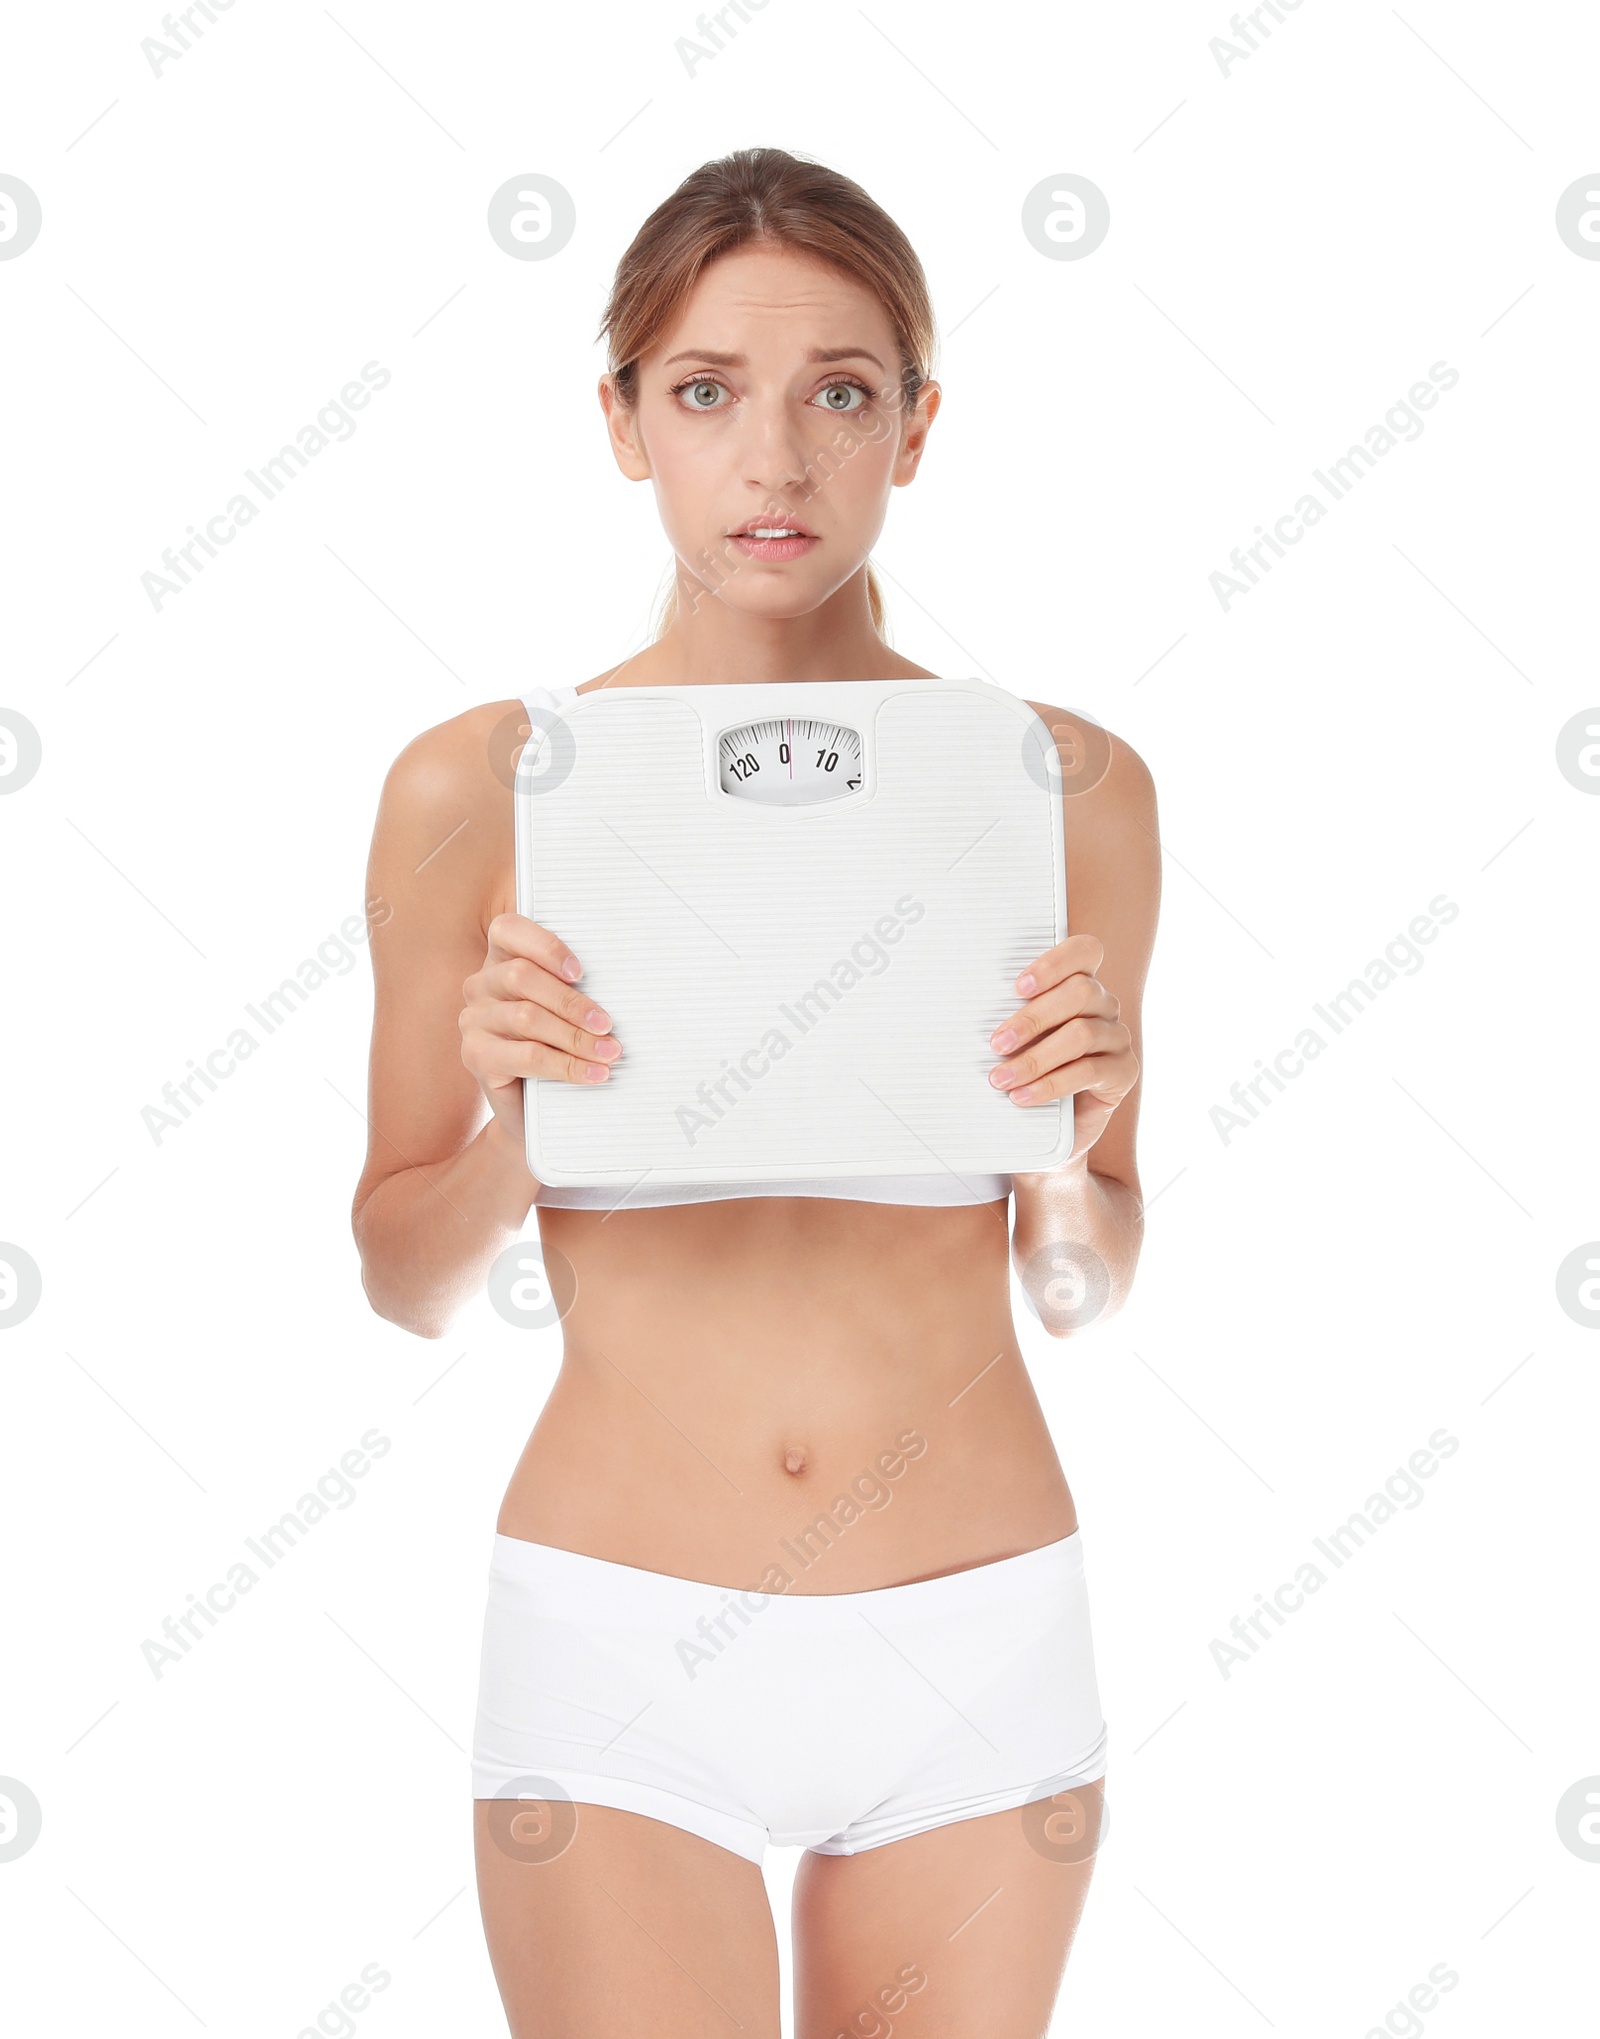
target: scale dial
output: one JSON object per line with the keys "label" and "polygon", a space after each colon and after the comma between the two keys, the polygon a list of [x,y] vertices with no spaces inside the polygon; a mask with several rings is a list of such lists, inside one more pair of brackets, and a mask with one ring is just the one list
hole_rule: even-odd
{"label": "scale dial", "polygon": [[723,732],[719,740],[719,775],[722,788],[727,794],[774,805],[803,805],[847,796],[859,791],[863,782],[860,730],[831,721],[805,717],[782,717],[754,721]]}

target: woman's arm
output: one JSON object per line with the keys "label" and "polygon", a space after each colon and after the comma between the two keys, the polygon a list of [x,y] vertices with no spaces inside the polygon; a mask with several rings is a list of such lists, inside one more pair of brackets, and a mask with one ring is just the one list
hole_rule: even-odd
{"label": "woman's arm", "polygon": [[[1110,745],[1106,770],[1090,791],[1062,793],[1071,936],[1048,955],[1058,960],[1030,1005],[1020,1007],[1019,1045],[1002,1058],[1038,1082],[1038,1102],[1074,1089],[1080,1151],[1060,1169],[1014,1176],[1013,1265],[1046,1330],[1059,1337],[1116,1313],[1131,1288],[1143,1236],[1143,1204],[1135,1153],[1142,1048],[1141,1001],[1158,919],[1161,871],[1155,791],[1148,769],[1133,748],[1106,732],[1090,729],[1092,741]],[[1088,747],[1076,735],[1082,720],[1047,704],[1030,703],[1057,735],[1066,788]],[[1077,1087],[1091,1077],[1096,1093]]]}
{"label": "woman's arm", "polygon": [[605,1081],[620,1047],[580,982],[581,966],[562,939],[509,905],[514,827],[511,790],[490,767],[491,743],[504,720],[504,704],[488,704],[423,733],[394,762],[383,789],[370,857],[368,896],[386,908],[372,938],[375,997],[369,1088],[369,1150],[351,1210],[366,1292],[377,1313],[425,1338],[441,1337],[459,1308],[482,1290],[495,1257],[519,1234],[540,1187],[525,1164],[523,1077],[582,1083]]}
{"label": "woman's arm", "polygon": [[521,1229],[538,1189],[520,1150],[462,1061],[463,983],[483,964],[494,890],[510,869],[511,796],[488,768],[487,728],[496,718],[480,708],[420,734],[396,759],[383,785],[368,864],[368,897],[379,897],[390,911],[372,936],[374,1007],[368,1090],[369,1145],[351,1211],[364,1288],[376,1313],[423,1337],[441,1337],[460,1306],[483,1287],[491,1262]]}

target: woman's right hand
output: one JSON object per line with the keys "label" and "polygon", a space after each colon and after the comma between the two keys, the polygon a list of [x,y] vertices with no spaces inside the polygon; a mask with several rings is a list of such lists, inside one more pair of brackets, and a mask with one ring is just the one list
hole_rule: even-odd
{"label": "woman's right hand", "polygon": [[584,1084],[608,1080],[610,1063],[622,1050],[610,1032],[611,1018],[572,981],[581,975],[581,963],[553,932],[519,913],[503,912],[490,921],[485,962],[462,986],[463,1008],[459,1016],[463,1063],[479,1084],[492,1110],[521,1148],[525,1138],[522,1077],[534,1077]]}

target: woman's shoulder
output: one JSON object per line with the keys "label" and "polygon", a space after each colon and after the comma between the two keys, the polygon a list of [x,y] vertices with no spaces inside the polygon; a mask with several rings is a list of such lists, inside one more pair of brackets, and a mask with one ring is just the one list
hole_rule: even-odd
{"label": "woman's shoulder", "polygon": [[391,764],[385,788],[417,806],[459,803],[475,791],[509,793],[514,789],[517,757],[530,732],[530,710],[566,706],[578,690],[571,685],[539,686],[529,684],[521,693],[478,704],[423,729],[406,744]]}
{"label": "woman's shoulder", "polygon": [[1153,814],[1155,794],[1153,777],[1144,758],[1128,741],[1084,711],[1028,699],[1026,704],[1040,717],[1056,743],[1062,793],[1075,796],[1094,794],[1096,807],[1103,809],[1113,804]]}
{"label": "woman's shoulder", "polygon": [[1154,779],[1143,757],[1128,742],[1087,714],[1050,703],[1029,702],[1055,740],[1059,761],[1064,852],[1074,928],[1094,931],[1118,958],[1116,967],[1124,972],[1124,998],[1142,981],[1150,953],[1161,886],[1160,830]]}
{"label": "woman's shoulder", "polygon": [[512,802],[518,756],[530,732],[530,710],[525,698],[515,695],[469,707],[422,730],[402,748],[388,769],[380,796],[373,848],[374,882],[385,892],[402,894],[421,883],[440,912],[476,911],[484,924],[513,905],[511,876]]}
{"label": "woman's shoulder", "polygon": [[521,696],[513,696],[476,705],[427,727],[410,739],[394,758],[385,781],[384,794],[419,810],[454,805],[499,786],[508,793],[514,785],[516,756],[528,732],[528,710]]}

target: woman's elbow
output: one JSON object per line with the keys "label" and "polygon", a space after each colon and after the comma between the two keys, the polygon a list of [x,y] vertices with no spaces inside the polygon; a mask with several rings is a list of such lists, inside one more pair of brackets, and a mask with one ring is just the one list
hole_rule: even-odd
{"label": "woman's elbow", "polygon": [[446,1334],[455,1313],[438,1295],[418,1292],[414,1268],[407,1270],[403,1256],[395,1253],[371,1219],[369,1192],[352,1210],[352,1230],[358,1252],[361,1287],[370,1308],[376,1316],[415,1336],[437,1341]]}
{"label": "woman's elbow", "polygon": [[454,1313],[428,1306],[428,1300],[403,1291],[378,1277],[368,1262],[363,1258],[361,1273],[362,1288],[370,1307],[375,1315],[416,1336],[431,1340],[441,1339],[448,1330]]}

